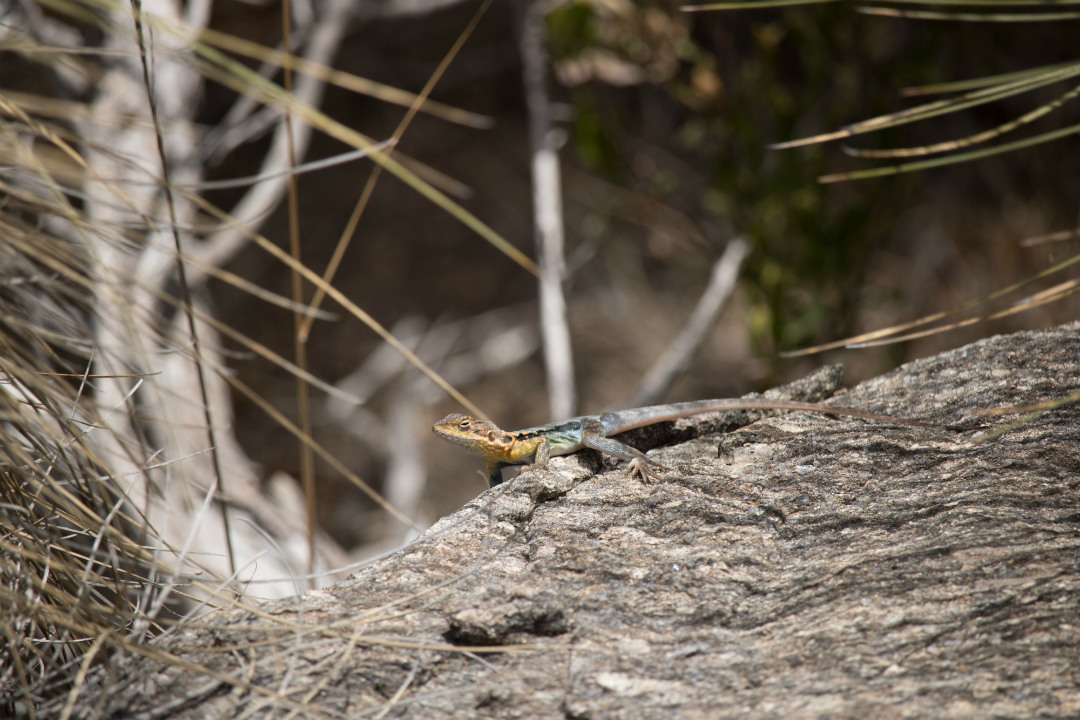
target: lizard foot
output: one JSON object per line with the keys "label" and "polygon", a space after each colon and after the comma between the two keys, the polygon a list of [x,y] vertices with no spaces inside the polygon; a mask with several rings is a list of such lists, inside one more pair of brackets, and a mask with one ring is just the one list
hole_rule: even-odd
{"label": "lizard foot", "polygon": [[650,465],[663,470],[670,470],[666,466],[643,457],[639,457],[629,461],[628,466],[628,471],[631,477],[635,477],[645,484],[651,483],[653,478],[649,474],[648,467]]}
{"label": "lizard foot", "polygon": [[547,461],[543,462],[535,462],[526,466],[523,470],[531,472],[540,471],[545,471],[549,469],[549,465]]}

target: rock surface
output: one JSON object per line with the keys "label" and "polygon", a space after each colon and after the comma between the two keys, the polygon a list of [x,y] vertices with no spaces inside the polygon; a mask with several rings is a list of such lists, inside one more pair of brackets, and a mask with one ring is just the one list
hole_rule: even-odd
{"label": "rock surface", "polygon": [[[730,433],[693,437],[739,419],[671,423],[637,434],[643,448],[678,437],[689,440],[650,451],[667,468],[651,486],[629,480],[624,466],[603,465],[590,452],[553,460],[549,472],[527,472],[448,516],[405,549],[374,563],[339,585],[292,600],[219,613],[171,633],[145,651],[114,660],[107,675],[93,674],[81,691],[76,715],[196,718],[265,717],[567,718],[1080,717],[1080,409],[1074,404],[1033,416],[995,438],[985,430],[930,430],[801,413],[766,418]],[[830,402],[943,423],[981,422],[1000,429],[1020,416],[976,417],[977,410],[1032,403],[1075,393],[1080,372],[1080,323],[1056,329],[993,338],[909,365],[848,391]]]}

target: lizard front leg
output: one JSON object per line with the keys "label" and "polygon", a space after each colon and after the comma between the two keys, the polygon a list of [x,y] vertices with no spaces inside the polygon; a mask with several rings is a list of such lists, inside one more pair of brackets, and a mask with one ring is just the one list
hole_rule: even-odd
{"label": "lizard front leg", "polygon": [[533,457],[533,461],[529,466],[529,470],[547,470],[551,454],[551,443],[547,437],[542,437],[536,447]]}
{"label": "lizard front leg", "polygon": [[648,465],[652,465],[665,470],[669,469],[661,464],[649,459],[644,453],[612,438],[607,437],[602,424],[597,421],[590,421],[585,425],[582,435],[582,445],[613,456],[628,462],[628,467],[631,477],[638,477],[642,482],[649,483]]}

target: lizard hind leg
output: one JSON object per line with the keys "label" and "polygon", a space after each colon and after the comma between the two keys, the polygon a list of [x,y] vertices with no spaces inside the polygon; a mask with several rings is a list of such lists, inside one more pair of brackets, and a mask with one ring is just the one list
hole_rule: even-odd
{"label": "lizard hind leg", "polygon": [[665,470],[669,469],[661,464],[649,459],[644,453],[617,440],[604,436],[602,426],[598,423],[590,423],[583,432],[582,445],[623,460],[629,463],[629,471],[632,477],[637,477],[643,482],[648,483],[650,479],[648,469],[650,465]]}

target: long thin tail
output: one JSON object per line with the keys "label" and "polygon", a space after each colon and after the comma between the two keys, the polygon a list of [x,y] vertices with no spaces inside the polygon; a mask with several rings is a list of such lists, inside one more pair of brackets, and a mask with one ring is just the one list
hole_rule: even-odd
{"label": "long thin tail", "polygon": [[863,419],[916,427],[948,429],[958,431],[977,429],[982,425],[949,425],[896,417],[855,408],[794,401],[755,398],[751,399],[718,399],[693,401],[641,408],[612,413],[604,413],[600,417],[608,434],[614,434],[668,420],[699,414],[737,410],[776,410],[849,416]]}

